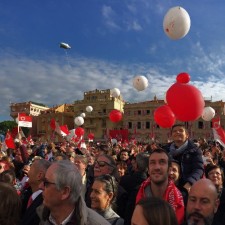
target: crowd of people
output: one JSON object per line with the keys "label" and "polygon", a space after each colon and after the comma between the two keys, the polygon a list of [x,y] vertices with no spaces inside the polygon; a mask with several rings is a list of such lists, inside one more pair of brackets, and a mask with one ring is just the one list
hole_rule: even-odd
{"label": "crowd of people", "polygon": [[147,143],[134,143],[88,142],[85,148],[79,148],[76,143],[66,140],[61,143],[46,142],[46,143],[35,142],[34,145],[25,144],[24,140],[17,140],[15,149],[0,150],[0,225],[68,225],[72,224],[85,225],[102,225],[106,224],[119,225],[225,225],[225,196],[224,185],[225,151],[222,145],[214,140],[207,141],[202,136],[197,140],[190,140],[187,130],[183,124],[176,124],[171,129],[171,135],[172,141],[164,144],[151,140]]}

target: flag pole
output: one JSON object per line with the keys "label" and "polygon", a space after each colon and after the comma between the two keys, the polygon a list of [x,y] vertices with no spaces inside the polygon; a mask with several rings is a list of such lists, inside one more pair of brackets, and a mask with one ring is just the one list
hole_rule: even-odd
{"label": "flag pole", "polygon": [[19,112],[18,114],[18,118],[17,116],[18,122],[17,120],[18,124],[17,122],[18,126],[18,135],[19,133]]}

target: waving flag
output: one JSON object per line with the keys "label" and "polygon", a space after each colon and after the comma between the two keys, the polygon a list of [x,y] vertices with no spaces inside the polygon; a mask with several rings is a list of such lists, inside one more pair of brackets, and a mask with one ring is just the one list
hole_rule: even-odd
{"label": "waving flag", "polygon": [[224,148],[225,146],[225,132],[223,128],[221,127],[220,123],[220,119],[218,116],[217,118],[213,118],[212,121],[212,126],[214,138],[214,140],[218,141]]}
{"label": "waving flag", "polygon": [[18,117],[18,126],[21,127],[32,127],[32,118],[33,117],[29,116],[23,114],[19,114]]}
{"label": "waving flag", "polygon": [[67,125],[62,125],[61,127],[60,125],[61,134],[63,137],[69,135],[70,131],[68,129]]}
{"label": "waving flag", "polygon": [[7,147],[8,148],[15,149],[15,146],[14,141],[11,135],[10,131],[7,131],[5,138],[5,143]]}

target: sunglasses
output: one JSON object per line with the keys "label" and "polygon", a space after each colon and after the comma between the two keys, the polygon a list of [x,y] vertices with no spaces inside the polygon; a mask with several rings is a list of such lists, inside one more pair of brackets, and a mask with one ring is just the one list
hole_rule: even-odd
{"label": "sunglasses", "polygon": [[98,164],[99,167],[103,167],[107,165],[111,167],[114,167],[112,165],[104,161],[97,161],[96,159],[95,164]]}
{"label": "sunglasses", "polygon": [[45,178],[44,177],[43,182],[44,187],[48,187],[51,183],[52,184],[56,185],[57,184],[49,181]]}

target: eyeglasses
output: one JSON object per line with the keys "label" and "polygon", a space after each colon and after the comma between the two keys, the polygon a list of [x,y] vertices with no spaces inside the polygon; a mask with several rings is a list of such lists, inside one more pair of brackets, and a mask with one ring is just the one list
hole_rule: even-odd
{"label": "eyeglasses", "polygon": [[57,184],[49,181],[45,178],[44,177],[43,182],[44,187],[48,187],[51,183],[52,184],[56,185]]}
{"label": "eyeglasses", "polygon": [[217,172],[209,172],[208,175],[209,176],[214,175],[219,176],[223,175],[221,173]]}
{"label": "eyeglasses", "polygon": [[111,167],[114,167],[112,165],[104,161],[97,161],[96,159],[95,164],[98,164],[99,167],[105,167],[103,166],[107,165]]}

